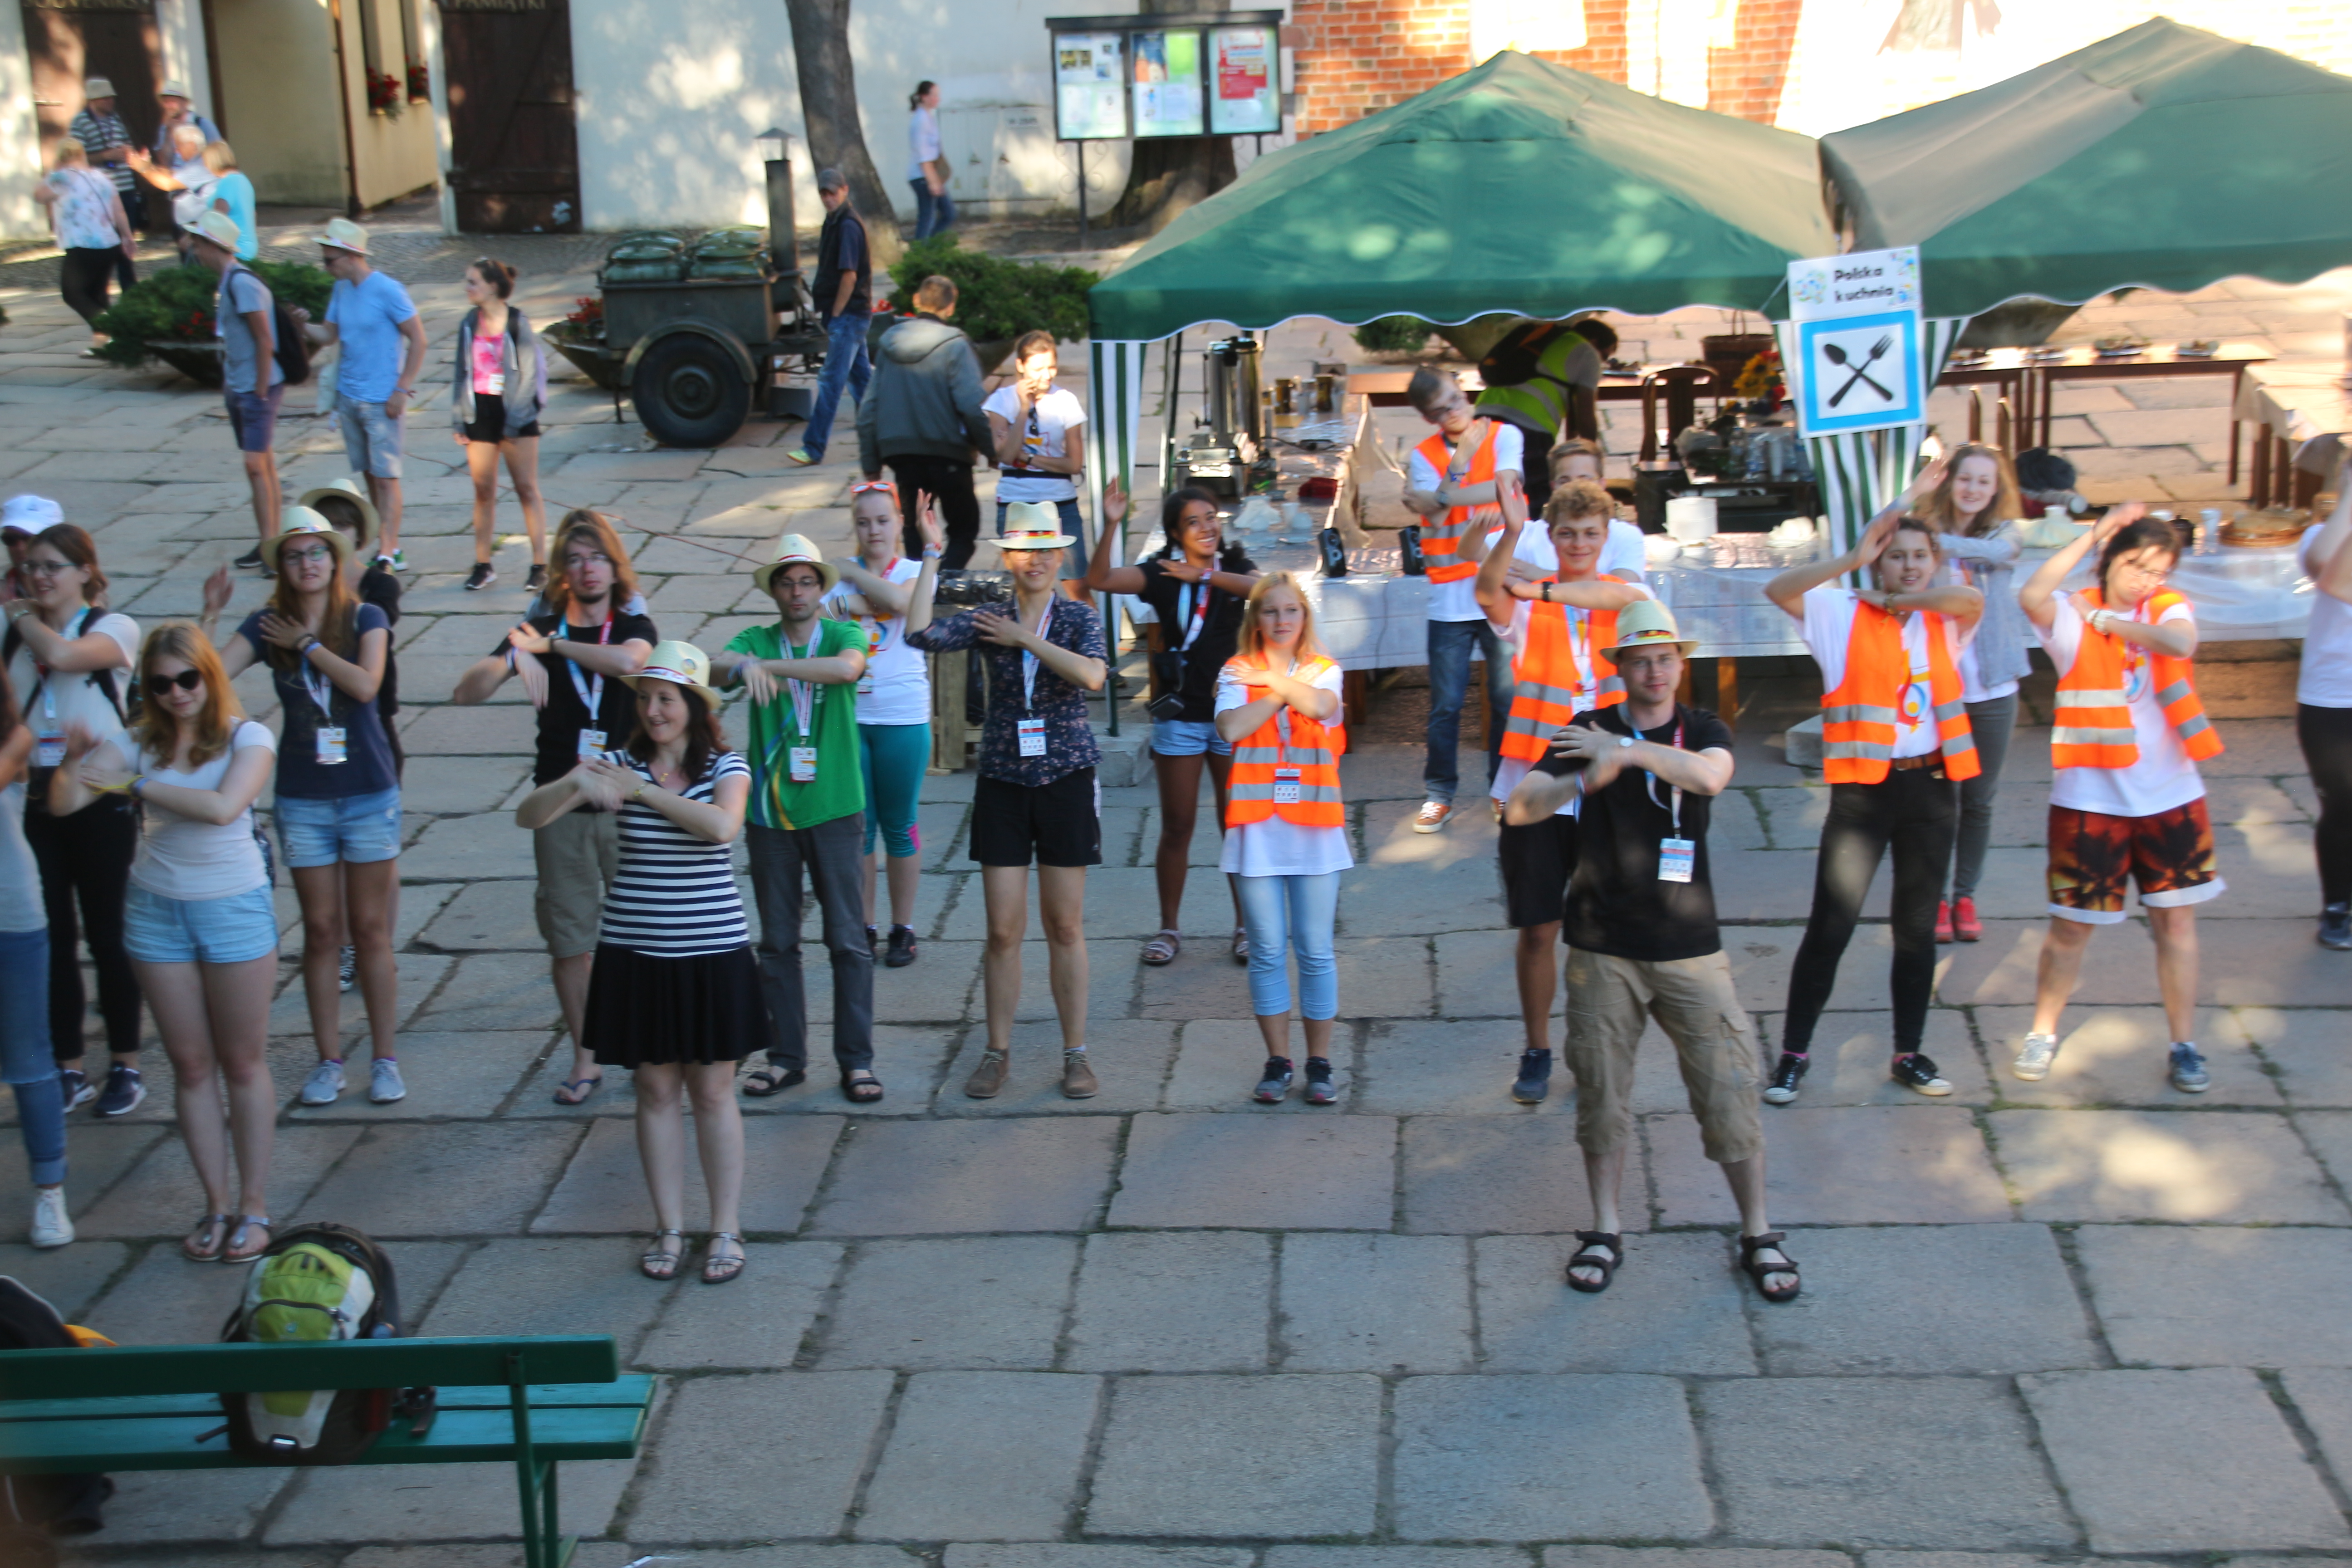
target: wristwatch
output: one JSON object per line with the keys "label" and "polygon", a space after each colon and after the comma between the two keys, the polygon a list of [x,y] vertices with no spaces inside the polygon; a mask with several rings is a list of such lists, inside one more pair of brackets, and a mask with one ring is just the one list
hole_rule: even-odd
{"label": "wristwatch", "polygon": [[1618,742],[1620,749],[1630,749],[1636,744],[1637,736],[1628,734],[1618,737]]}

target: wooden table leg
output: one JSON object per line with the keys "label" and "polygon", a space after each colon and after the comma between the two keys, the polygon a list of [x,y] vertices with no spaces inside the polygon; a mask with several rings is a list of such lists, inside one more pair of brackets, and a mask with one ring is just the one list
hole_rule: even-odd
{"label": "wooden table leg", "polygon": [[2254,434],[2252,455],[2249,490],[2250,504],[2256,509],[2268,506],[2269,497],[2272,438],[2268,426],[2258,426]]}
{"label": "wooden table leg", "polygon": [[1738,659],[1733,657],[1720,657],[1717,661],[1717,711],[1727,726],[1736,731],[1738,724]]}
{"label": "wooden table leg", "polygon": [[1351,728],[1360,727],[1367,721],[1370,682],[1367,670],[1357,669],[1344,671],[1342,692],[1344,722]]}
{"label": "wooden table leg", "polygon": [[2231,394],[2231,416],[2230,424],[2230,447],[2227,482],[2233,488],[2239,480],[2241,421],[2236,410],[2244,375],[2244,368],[2242,364],[2233,373]]}

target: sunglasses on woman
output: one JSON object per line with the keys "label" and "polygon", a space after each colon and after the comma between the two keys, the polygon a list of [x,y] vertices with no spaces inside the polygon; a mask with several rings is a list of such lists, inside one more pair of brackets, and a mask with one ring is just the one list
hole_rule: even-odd
{"label": "sunglasses on woman", "polygon": [[151,673],[147,678],[149,684],[159,690],[169,686],[186,691],[194,691],[202,686],[205,679],[201,670],[190,667],[172,676],[163,676]]}

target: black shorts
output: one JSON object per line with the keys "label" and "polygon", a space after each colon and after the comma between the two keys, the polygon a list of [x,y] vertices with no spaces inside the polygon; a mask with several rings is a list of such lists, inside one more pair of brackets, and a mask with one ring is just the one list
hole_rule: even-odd
{"label": "black shorts", "polygon": [[1042,786],[1029,786],[982,776],[974,793],[970,858],[983,866],[1027,867],[1034,861],[1042,866],[1083,868],[1101,863],[1098,790],[1096,770],[1090,767],[1071,772]]}
{"label": "black shorts", "polygon": [[499,443],[510,439],[538,438],[541,434],[541,426],[535,420],[520,430],[509,432],[503,398],[500,395],[476,393],[474,396],[475,418],[464,426],[464,433],[468,442]]}
{"label": "black shorts", "polygon": [[1498,858],[1508,922],[1514,928],[1525,929],[1563,921],[1568,886],[1577,863],[1578,821],[1572,816],[1554,815],[1535,825],[1522,826],[1502,823],[1498,836]]}

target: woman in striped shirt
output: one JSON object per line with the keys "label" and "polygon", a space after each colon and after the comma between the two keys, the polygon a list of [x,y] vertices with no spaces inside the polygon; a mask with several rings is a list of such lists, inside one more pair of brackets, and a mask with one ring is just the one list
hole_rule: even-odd
{"label": "woman in striped shirt", "polygon": [[606,752],[530,794],[516,812],[519,825],[534,830],[573,808],[619,812],[619,870],[605,903],[587,1003],[584,1044],[600,1065],[635,1070],[638,1142],[659,1227],[640,1270],[655,1280],[673,1279],[684,1257],[685,1151],[682,1098],[692,1096],[696,1136],[709,1196],[713,1226],[701,1275],[706,1284],[731,1281],[745,1267],[738,1212],[743,1176],[743,1135],[732,1084],[739,1063],[765,1034],[765,1019],[743,907],[732,875],[730,846],[742,829],[751,783],[747,763],[727,746],[704,654],[689,644],[657,644],[630,683],[637,691],[638,732],[625,749]]}

